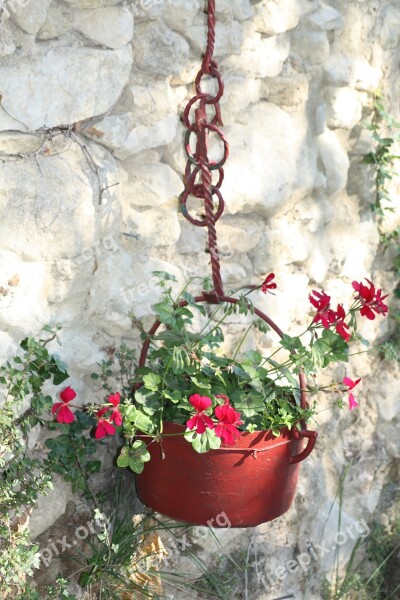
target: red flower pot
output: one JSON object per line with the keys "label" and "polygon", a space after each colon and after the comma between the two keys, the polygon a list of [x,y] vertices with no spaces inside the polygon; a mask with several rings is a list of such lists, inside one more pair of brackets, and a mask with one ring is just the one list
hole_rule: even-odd
{"label": "red flower pot", "polygon": [[[309,455],[315,444],[317,433],[306,430],[286,430],[278,437],[274,437],[270,431],[260,431],[242,434],[233,447],[224,447],[199,455],[182,436],[168,436],[183,433],[185,426],[173,423],[164,423],[162,445],[154,442],[147,445],[152,458],[140,475],[136,475],[136,487],[139,498],[147,506],[169,517],[192,524],[216,527],[249,527],[278,518],[289,509],[294,497],[299,471],[299,463]],[[304,438],[307,438],[307,445],[303,450]]]}

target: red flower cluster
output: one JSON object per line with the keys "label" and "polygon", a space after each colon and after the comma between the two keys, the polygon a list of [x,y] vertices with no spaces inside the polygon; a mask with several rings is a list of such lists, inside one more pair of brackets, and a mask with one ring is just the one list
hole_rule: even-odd
{"label": "red flower cluster", "polygon": [[[108,403],[112,405],[103,407],[97,411],[96,416],[98,420],[95,432],[95,438],[99,439],[108,435],[113,435],[116,431],[115,426],[122,426],[122,416],[118,408],[120,401],[120,395],[117,391],[117,393],[108,397]],[[61,391],[59,395],[62,402],[55,403],[52,408],[52,413],[55,414],[58,422],[70,424],[75,420],[75,416],[69,408],[68,403],[76,397],[76,392],[69,386]]]}
{"label": "red flower cluster", "polygon": [[382,296],[382,290],[378,289],[376,290],[374,285],[367,277],[366,280],[369,284],[369,287],[359,282],[353,281],[352,286],[357,293],[356,300],[360,301],[362,306],[360,312],[361,316],[365,316],[370,320],[375,320],[375,314],[381,314],[385,316],[388,311],[388,306],[383,303],[383,300],[389,295]]}
{"label": "red flower cluster", "polygon": [[102,438],[108,435],[112,435],[116,432],[115,426],[120,426],[122,423],[122,416],[118,408],[117,408],[120,403],[120,395],[118,392],[114,395],[109,395],[108,400],[112,407],[105,406],[99,410],[96,414],[98,421],[95,432],[95,438],[98,439]]}
{"label": "red flower cluster", "polygon": [[56,419],[59,423],[63,423],[70,424],[75,420],[75,417],[68,405],[69,402],[73,400],[76,396],[76,392],[69,386],[61,391],[59,395],[61,402],[55,403],[52,408],[52,414],[56,414]]}
{"label": "red flower cluster", "polygon": [[212,406],[212,399],[207,397],[203,397],[198,394],[194,394],[188,400],[196,410],[196,415],[187,421],[186,426],[191,430],[195,429],[198,434],[204,433],[207,428],[215,430],[216,436],[221,438],[222,441],[228,445],[234,444],[236,437],[241,436],[237,427],[242,424],[239,413],[230,405],[229,397],[222,395],[215,396],[225,400],[224,405],[220,405],[215,408],[215,415],[218,420],[217,424],[207,415],[203,413]]}
{"label": "red flower cluster", "polygon": [[[331,298],[323,290],[319,292],[314,289],[309,297],[310,302],[317,310],[313,323],[321,322],[324,328],[328,328],[332,325],[334,325],[338,334],[347,342],[350,338],[349,327],[345,321],[346,313],[342,305],[338,303],[336,312],[330,308]],[[365,285],[361,282],[352,281],[352,286],[357,293],[355,300],[361,303],[352,307],[351,311],[360,310],[361,316],[365,316],[371,320],[375,320],[375,314],[381,314],[385,316],[388,311],[388,307],[383,301],[387,296],[382,296],[382,289],[376,289],[374,285],[370,280],[366,279],[369,285]]]}
{"label": "red flower cluster", "polygon": [[335,325],[336,331],[347,343],[351,336],[348,330],[349,328],[345,321],[346,314],[342,304],[338,304],[336,312],[330,308],[331,297],[326,294],[323,290],[320,293],[313,289],[312,294],[315,296],[309,295],[309,299],[311,303],[317,310],[317,312],[313,320],[314,323],[321,321],[324,328],[328,329],[331,325]]}

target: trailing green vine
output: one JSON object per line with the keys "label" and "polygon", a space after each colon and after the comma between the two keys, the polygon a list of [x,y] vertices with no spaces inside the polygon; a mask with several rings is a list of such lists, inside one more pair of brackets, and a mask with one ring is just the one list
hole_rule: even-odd
{"label": "trailing green vine", "polygon": [[52,398],[43,394],[42,389],[45,382],[50,379],[57,385],[68,377],[65,366],[56,355],[50,355],[46,347],[49,342],[57,338],[58,327],[54,331],[49,327],[45,327],[48,337],[38,340],[27,338],[21,342],[21,352],[9,360],[0,369],[0,382],[2,389],[0,420],[0,590],[2,599],[24,593],[26,598],[25,579],[39,563],[38,547],[31,543],[23,526],[31,507],[35,505],[39,495],[47,493],[52,487],[50,465],[37,458],[31,457],[28,448],[28,434],[35,425],[43,422],[43,416],[52,405]]}
{"label": "trailing green vine", "polygon": [[[54,328],[46,326],[38,340],[30,337],[23,340],[18,351],[0,369],[0,600],[78,600],[76,595],[68,591],[71,583],[68,578],[59,577],[42,591],[37,589],[34,580],[35,570],[50,563],[52,551],[31,541],[29,533],[29,516],[40,494],[47,494],[53,487],[54,474],[58,474],[71,484],[73,490],[83,495],[94,510],[91,533],[86,541],[90,549],[77,550],[73,558],[81,566],[77,571],[80,585],[94,598],[109,598],[134,597],[138,600],[157,597],[163,575],[157,570],[160,559],[152,546],[158,543],[159,532],[170,532],[175,528],[181,530],[183,526],[155,520],[150,513],[139,521],[132,520],[132,515],[122,511],[121,474],[110,498],[102,491],[94,493],[90,486],[90,476],[100,470],[101,462],[94,456],[100,443],[91,437],[90,432],[96,421],[85,411],[77,411],[75,421],[68,425],[55,424],[49,417],[54,399],[42,391],[47,382],[59,387],[69,376],[66,366],[57,354],[53,354],[47,349],[50,342],[58,342],[59,325]],[[127,390],[131,387],[134,369],[134,352],[123,344],[114,357],[118,369],[112,369],[113,361],[103,361],[100,365],[102,388],[108,393],[112,378]],[[50,434],[40,451],[34,453],[29,450],[29,436],[36,425],[46,429]],[[180,575],[171,573],[166,576],[170,583],[176,580],[180,586],[189,585]],[[100,520],[104,526],[98,530]],[[65,547],[72,547],[66,540]]]}
{"label": "trailing green vine", "polygon": [[[364,157],[365,162],[374,166],[375,172],[375,197],[371,208],[377,217],[380,236],[383,252],[390,250],[393,256],[392,261],[392,268],[399,281],[394,291],[395,297],[400,298],[400,225],[388,232],[384,227],[385,217],[390,213],[395,212],[392,193],[390,187],[395,177],[399,175],[395,164],[400,158],[395,149],[395,144],[400,142],[400,123],[385,109],[383,93],[378,89],[373,96],[371,122],[365,126],[371,131],[375,146],[373,150]],[[400,342],[399,335],[395,333],[390,342],[384,345],[382,355],[386,359],[399,359]],[[400,324],[399,314],[390,314],[395,321],[397,331]]]}
{"label": "trailing green vine", "polygon": [[54,399],[43,392],[44,383],[50,382],[55,386],[62,384],[69,376],[66,366],[57,354],[51,354],[46,346],[54,340],[58,342],[59,325],[54,328],[46,326],[41,337],[37,339],[30,337],[20,342],[20,350],[0,368],[0,568],[0,597],[5,599],[11,597],[25,600],[37,597],[26,582],[26,578],[32,575],[34,569],[39,567],[40,555],[38,546],[30,541],[26,521],[40,494],[47,494],[53,487],[52,481],[55,473],[59,473],[71,484],[74,491],[80,491],[96,503],[88,485],[88,476],[100,469],[100,462],[91,458],[96,449],[93,440],[83,433],[90,425],[90,417],[82,413],[73,426],[61,431],[57,427],[58,436],[49,438],[46,442],[47,452],[33,456],[28,447],[29,435],[33,427],[44,426],[51,431],[55,426],[48,418]]}

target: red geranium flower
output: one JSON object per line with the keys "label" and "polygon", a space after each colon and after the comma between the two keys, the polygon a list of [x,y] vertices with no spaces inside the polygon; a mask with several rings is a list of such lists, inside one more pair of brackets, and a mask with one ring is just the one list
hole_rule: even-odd
{"label": "red geranium flower", "polygon": [[52,408],[52,414],[56,414],[56,419],[59,423],[63,423],[70,424],[75,420],[75,416],[70,409],[67,404],[69,402],[73,400],[76,396],[76,392],[69,386],[61,391],[59,395],[62,402],[55,403]]}
{"label": "red geranium flower", "polygon": [[265,279],[261,287],[261,291],[265,294],[268,292],[272,294],[274,293],[269,290],[275,289],[277,288],[277,284],[272,280],[276,277],[274,273],[270,273]]}
{"label": "red geranium flower", "polygon": [[235,438],[240,436],[240,431],[236,428],[244,422],[240,420],[240,413],[233,408],[229,403],[229,399],[225,396],[218,396],[225,398],[225,404],[221,406],[217,406],[214,413],[219,421],[215,429],[215,434],[222,439],[222,441],[228,445],[233,445],[235,441]]}
{"label": "red geranium flower", "polygon": [[188,429],[192,430],[195,429],[198,434],[204,433],[207,428],[213,429],[215,425],[210,417],[204,414],[204,411],[208,409],[212,405],[212,401],[210,398],[201,396],[198,394],[193,394],[189,399],[189,401],[196,410],[197,414],[187,421],[186,425]]}
{"label": "red geranium flower", "polygon": [[[360,378],[355,381],[347,377],[345,377],[342,383],[347,386],[347,391],[351,391],[352,390],[360,383],[361,379],[362,378]],[[354,395],[350,393],[348,398],[349,404],[349,408],[350,412],[354,408],[358,406],[358,404],[355,400]]]}
{"label": "red geranium flower", "polygon": [[334,314],[334,321],[336,324],[336,332],[347,342],[351,339],[351,335],[348,330],[349,326],[344,321],[346,314],[342,304],[338,304],[337,310]]}
{"label": "red geranium flower", "polygon": [[315,297],[313,297],[310,293],[309,298],[311,304],[318,310],[313,320],[314,324],[315,323],[321,322],[324,328],[329,328],[335,319],[335,313],[330,308],[330,303],[331,297],[326,294],[323,290],[320,292],[313,290],[312,293]]}
{"label": "red geranium flower", "polygon": [[375,316],[374,312],[385,316],[388,311],[388,306],[382,301],[389,295],[382,296],[382,289],[375,290],[375,286],[367,277],[366,280],[369,284],[369,287],[360,282],[353,281],[352,286],[357,293],[356,299],[360,301],[362,305],[360,312],[361,316],[365,316],[370,320],[374,320]]}
{"label": "red geranium flower", "polygon": [[74,399],[77,395],[75,391],[69,386],[68,386],[61,391],[59,395],[61,400],[64,402],[68,402]]}
{"label": "red geranium flower", "polygon": [[109,395],[108,402],[112,404],[114,408],[110,417],[110,420],[114,422],[116,426],[118,426],[122,425],[122,420],[123,422],[122,416],[120,412],[117,408],[118,405],[119,407],[120,401],[120,395],[117,391],[117,393],[113,395]]}
{"label": "red geranium flower", "polygon": [[109,411],[109,407],[105,407],[101,409],[96,413],[98,420],[95,433],[95,438],[98,439],[102,438],[108,435],[113,435],[116,431],[115,427],[105,418],[102,416]]}

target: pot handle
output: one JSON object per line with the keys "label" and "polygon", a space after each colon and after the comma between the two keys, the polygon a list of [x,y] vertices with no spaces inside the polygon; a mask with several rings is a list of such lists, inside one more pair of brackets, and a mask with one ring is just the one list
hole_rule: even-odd
{"label": "pot handle", "polygon": [[309,456],[312,451],[313,450],[318,436],[318,432],[306,430],[306,429],[299,431],[297,429],[293,429],[293,438],[296,439],[304,438],[308,438],[308,442],[306,447],[300,454],[293,456],[289,458],[289,463],[294,464],[298,463],[302,461]]}

